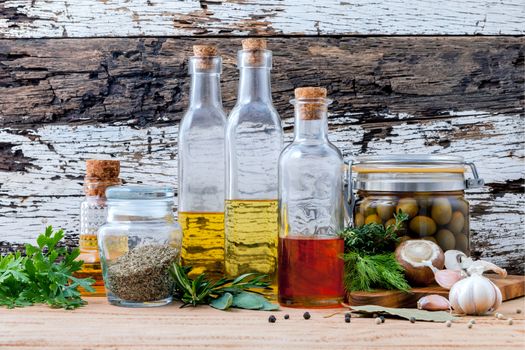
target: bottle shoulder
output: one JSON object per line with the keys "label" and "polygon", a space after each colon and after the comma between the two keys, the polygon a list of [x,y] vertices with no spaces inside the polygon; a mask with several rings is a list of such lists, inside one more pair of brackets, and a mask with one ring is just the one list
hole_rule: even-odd
{"label": "bottle shoulder", "polygon": [[213,106],[202,106],[188,109],[183,116],[180,123],[181,127],[190,127],[198,125],[225,126],[226,124],[226,114],[222,108]]}
{"label": "bottle shoulder", "polygon": [[344,163],[342,154],[338,148],[330,142],[320,143],[292,142],[283,149],[280,159],[281,164],[282,163],[292,159],[312,158],[321,159],[326,159],[327,161]]}
{"label": "bottle shoulder", "polygon": [[255,101],[247,103],[237,103],[229,114],[228,121],[228,126],[246,123],[259,123],[281,127],[281,119],[277,111],[271,102]]}

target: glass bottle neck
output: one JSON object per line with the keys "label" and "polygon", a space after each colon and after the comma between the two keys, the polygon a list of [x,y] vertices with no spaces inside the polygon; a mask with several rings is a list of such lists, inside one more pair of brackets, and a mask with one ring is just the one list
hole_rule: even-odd
{"label": "glass bottle neck", "polygon": [[272,103],[270,79],[270,67],[242,67],[240,70],[240,79],[238,97],[238,103],[243,104],[256,101],[267,103]]}
{"label": "glass bottle neck", "polygon": [[296,115],[295,119],[295,123],[294,142],[325,143],[328,139],[328,124],[326,114],[320,119],[304,119],[300,116]]}
{"label": "glass bottle neck", "polygon": [[204,106],[222,107],[222,103],[220,85],[220,74],[216,73],[193,73],[191,81],[190,104],[190,108],[196,108]]}

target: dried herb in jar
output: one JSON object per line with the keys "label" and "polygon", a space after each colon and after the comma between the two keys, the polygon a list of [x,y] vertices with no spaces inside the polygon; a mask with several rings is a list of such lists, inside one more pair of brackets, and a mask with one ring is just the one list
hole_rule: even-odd
{"label": "dried herb in jar", "polygon": [[118,297],[124,300],[138,302],[144,302],[160,300],[170,296],[173,289],[173,282],[168,271],[170,265],[178,259],[179,251],[168,245],[146,245],[137,247],[129,251],[112,262],[108,262],[107,275],[107,288]]}

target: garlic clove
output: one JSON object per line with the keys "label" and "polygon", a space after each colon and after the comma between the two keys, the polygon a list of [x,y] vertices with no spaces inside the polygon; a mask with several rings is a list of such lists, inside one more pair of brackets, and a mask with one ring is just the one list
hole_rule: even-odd
{"label": "garlic clove", "polygon": [[417,303],[417,308],[421,310],[433,311],[446,310],[451,310],[451,305],[448,299],[442,296],[438,295],[428,295],[419,299]]}
{"label": "garlic clove", "polygon": [[446,269],[451,270],[460,270],[463,268],[462,267],[461,263],[463,258],[467,258],[466,254],[458,250],[447,250],[444,254],[445,265]]}
{"label": "garlic clove", "polygon": [[463,279],[465,276],[461,271],[451,270],[438,270],[435,274],[435,279],[438,284],[443,288],[450,290],[451,287],[457,282]]}
{"label": "garlic clove", "polygon": [[490,262],[482,260],[477,260],[472,263],[467,269],[467,273],[470,275],[477,274],[481,274],[487,271],[491,271],[495,272],[499,275],[504,278],[507,276],[507,271]]}

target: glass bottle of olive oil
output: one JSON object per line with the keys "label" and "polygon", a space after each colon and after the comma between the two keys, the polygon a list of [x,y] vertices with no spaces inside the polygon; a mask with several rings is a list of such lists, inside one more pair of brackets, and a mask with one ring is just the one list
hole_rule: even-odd
{"label": "glass bottle of olive oil", "polygon": [[272,52],[266,49],[266,41],[262,39],[247,39],[242,41],[243,49],[238,52],[238,64],[240,71],[240,82],[237,102],[228,119],[226,131],[226,157],[227,161],[226,176],[225,233],[225,272],[230,277],[249,272],[257,272],[269,275],[274,287],[276,283],[278,233],[278,196],[277,192],[278,182],[278,158],[283,146],[283,134],[280,118],[272,103],[270,83],[270,73],[272,62]]}
{"label": "glass bottle of olive oil", "polygon": [[180,124],[179,139],[179,194],[178,219],[183,231],[182,263],[193,267],[191,274],[192,277],[204,272],[208,273],[212,278],[221,278],[224,272],[224,222],[225,156],[224,134],[226,119],[222,106],[220,85],[221,61],[215,46],[203,45],[193,46],[194,56],[189,59],[189,69],[192,78],[189,107]]}

